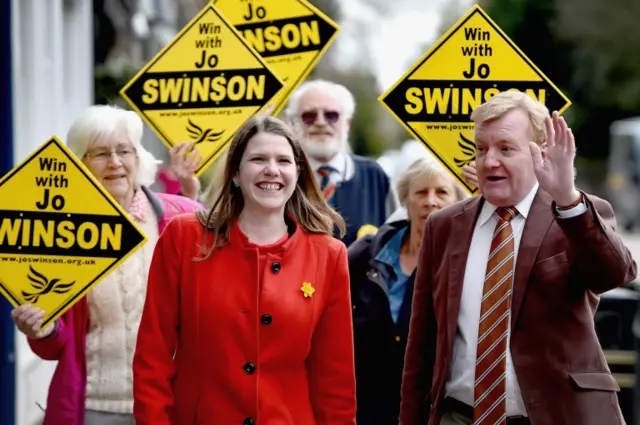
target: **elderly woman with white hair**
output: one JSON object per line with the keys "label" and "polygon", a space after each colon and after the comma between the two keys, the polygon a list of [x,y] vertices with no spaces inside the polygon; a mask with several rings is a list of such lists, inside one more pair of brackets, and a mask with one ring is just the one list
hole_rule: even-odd
{"label": "elderly woman with white hair", "polygon": [[19,306],[11,314],[17,326],[27,337],[32,350],[41,358],[58,362],[50,387],[43,425],[133,425],[132,361],[146,292],[147,277],[155,245],[159,235],[172,217],[201,208],[200,204],[186,197],[152,192],[146,187],[154,181],[159,162],[141,144],[143,125],[137,114],[112,106],[95,105],[88,108],[72,125],[68,132],[67,145],[82,161],[109,193],[129,214],[148,237],[148,242],[105,278],[51,326],[41,329],[44,312],[30,305]]}
{"label": "elderly woman with white hair", "polygon": [[407,213],[407,218],[388,222],[374,235],[366,235],[356,240],[348,249],[353,310],[357,400],[357,425],[392,425],[398,423],[403,365],[410,320],[413,286],[424,227],[428,216],[432,213],[467,197],[463,189],[439,163],[427,156],[413,162],[399,178],[397,184],[399,198]]}

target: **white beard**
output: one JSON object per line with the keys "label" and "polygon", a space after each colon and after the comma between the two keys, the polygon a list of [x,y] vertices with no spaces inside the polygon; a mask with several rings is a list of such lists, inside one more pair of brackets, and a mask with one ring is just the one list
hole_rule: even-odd
{"label": "white beard", "polygon": [[300,137],[301,145],[306,154],[307,155],[313,158],[332,158],[339,152],[347,150],[348,142],[347,143],[348,132],[343,130],[342,134],[337,134],[330,140],[326,142],[321,142],[309,137]]}

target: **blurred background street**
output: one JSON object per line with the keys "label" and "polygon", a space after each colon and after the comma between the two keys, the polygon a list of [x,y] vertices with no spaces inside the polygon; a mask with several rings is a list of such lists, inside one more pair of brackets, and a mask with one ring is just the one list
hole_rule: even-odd
{"label": "blurred background street", "polygon": [[[640,1],[632,0],[361,0],[309,0],[340,26],[340,34],[310,76],[336,81],[348,87],[357,99],[349,142],[354,153],[376,159],[393,180],[419,155],[428,155],[427,150],[406,131],[381,105],[377,98],[390,87],[475,3],[479,4],[523,52],[573,102],[565,116],[577,140],[578,187],[612,202],[622,233],[636,260],[640,259],[640,75]],[[76,115],[92,103],[127,105],[118,91],[208,3],[204,0],[2,0],[0,15],[2,68],[3,130],[0,134],[0,176],[5,174],[53,134],[63,137]],[[14,332],[9,315],[12,306],[0,298],[0,391],[0,425],[35,425],[41,422],[48,384],[55,365],[35,358],[22,336]],[[631,332],[638,299],[634,284],[604,302],[602,327],[611,355],[612,368],[624,384],[620,397],[629,420],[640,415],[634,413],[638,391],[635,376],[637,339]],[[167,148],[149,127],[145,127],[144,146],[167,165]],[[211,182],[217,163],[201,176],[203,188]],[[153,189],[163,190],[160,181]]]}

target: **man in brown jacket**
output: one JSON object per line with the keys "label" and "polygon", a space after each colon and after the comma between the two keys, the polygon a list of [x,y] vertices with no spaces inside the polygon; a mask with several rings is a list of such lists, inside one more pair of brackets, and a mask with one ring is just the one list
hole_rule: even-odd
{"label": "man in brown jacket", "polygon": [[545,105],[520,92],[502,92],[474,110],[477,173],[481,194],[430,215],[426,224],[415,285],[412,314],[402,388],[401,425],[527,425],[624,425],[616,394],[620,389],[612,376],[594,330],[593,316],[598,305],[598,294],[634,280],[637,265],[615,231],[615,218],[610,203],[577,190],[574,185],[575,142],[570,129],[557,113],[550,117]]}

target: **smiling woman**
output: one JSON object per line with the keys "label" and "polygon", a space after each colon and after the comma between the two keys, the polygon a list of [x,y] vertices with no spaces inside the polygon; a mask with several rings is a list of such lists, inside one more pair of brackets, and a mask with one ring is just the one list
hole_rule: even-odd
{"label": "smiling woman", "polygon": [[[160,237],[151,266],[147,295],[133,367],[135,421],[137,425],[225,424],[238,423],[254,425],[258,414],[260,423],[277,423],[283,425],[355,424],[355,390],[351,309],[346,246],[331,236],[335,225],[344,231],[344,222],[325,201],[299,143],[287,125],[273,117],[255,117],[246,122],[233,138],[228,152],[221,188],[210,212],[184,215],[173,220]],[[210,365],[203,374],[202,358]]]}
{"label": "smiling woman", "polygon": [[151,185],[154,182],[159,162],[141,144],[143,128],[141,120],[135,113],[110,106],[94,106],[86,111],[74,124],[70,129],[67,136],[67,143],[70,149],[78,156],[110,194],[126,209],[130,206],[136,187]]}
{"label": "smiling woman", "polygon": [[[344,223],[341,217],[330,207],[321,193],[309,162],[291,128],[280,120],[272,117],[254,117],[238,130],[230,144],[221,190],[208,215],[199,214],[200,221],[215,234],[214,240],[218,241],[218,234],[222,236],[221,242],[228,240],[228,233],[236,218],[241,224],[248,217],[260,217],[260,221],[271,220],[277,223],[282,221],[286,218],[295,219],[304,230],[311,233],[332,233],[334,224],[344,231]],[[278,196],[268,198],[256,197],[260,193],[255,190],[260,182],[276,182],[282,185],[282,192],[278,191]],[[210,251],[204,256],[209,257]]]}
{"label": "smiling woman", "polygon": [[[19,330],[25,334],[34,352],[45,360],[57,360],[57,369],[50,386],[44,425],[97,425],[106,423],[133,424],[133,393],[131,380],[133,355],[145,294],[147,277],[153,251],[159,235],[173,216],[201,208],[200,204],[185,197],[153,193],[145,187],[154,181],[158,162],[140,143],[143,126],[141,119],[134,113],[110,106],[90,106],[74,123],[67,134],[67,144],[108,192],[128,213],[148,238],[148,242],[105,278],[49,328],[41,329],[44,312],[30,305],[22,305],[11,313]],[[88,216],[81,222],[63,221],[57,224],[52,222],[36,224],[32,231],[34,240],[47,244],[55,239],[58,247],[84,252],[79,254],[99,257],[104,250],[115,250],[121,241],[118,228],[110,228],[104,224],[99,229]],[[7,236],[12,237],[21,229],[11,228]]]}
{"label": "smiling woman", "polygon": [[285,205],[294,191],[298,177],[298,171],[291,146],[285,137],[271,133],[263,132],[255,135],[247,146],[241,161],[237,177],[234,178],[244,195],[245,207],[249,209],[259,209],[266,212],[274,210],[281,215]]}

